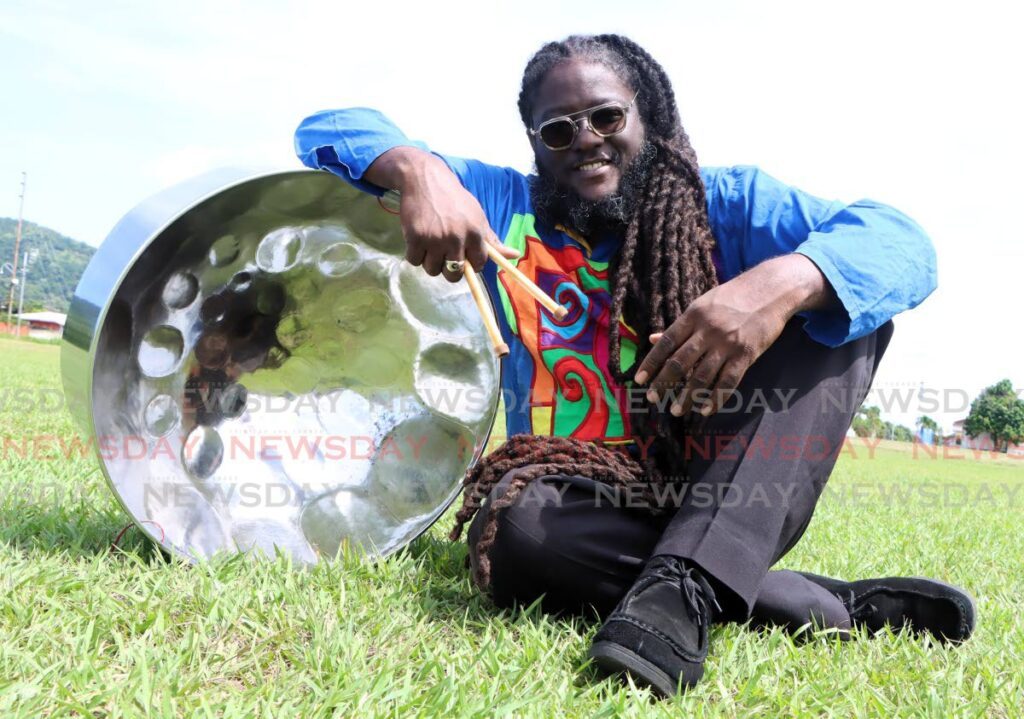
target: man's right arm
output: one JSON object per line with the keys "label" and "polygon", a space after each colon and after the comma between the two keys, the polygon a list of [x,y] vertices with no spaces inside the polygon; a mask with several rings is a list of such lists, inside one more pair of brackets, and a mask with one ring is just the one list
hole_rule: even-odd
{"label": "man's right arm", "polygon": [[306,167],[328,170],[360,189],[379,196],[391,186],[374,184],[365,174],[380,156],[392,149],[400,147],[416,148],[426,153],[430,152],[424,143],[411,140],[383,114],[370,108],[346,108],[318,112],[304,119],[295,132],[294,143],[296,154]]}
{"label": "man's right arm", "polygon": [[457,281],[462,275],[444,270],[446,260],[468,260],[475,269],[482,271],[486,258],[482,242],[492,242],[506,257],[516,257],[515,251],[502,247],[476,197],[470,193],[444,160],[430,152],[423,143],[411,141],[381,113],[364,107],[316,113],[303,121],[295,133],[295,150],[301,161],[309,167],[328,170],[363,190],[378,195],[388,188],[402,192],[400,218],[407,245],[406,259],[413,265],[422,265],[429,275],[443,274],[451,281]]}

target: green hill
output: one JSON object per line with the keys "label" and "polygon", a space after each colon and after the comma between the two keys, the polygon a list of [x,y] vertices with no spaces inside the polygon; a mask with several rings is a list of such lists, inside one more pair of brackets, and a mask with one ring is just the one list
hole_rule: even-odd
{"label": "green hill", "polygon": [[[18,274],[21,278],[21,263],[25,250],[37,252],[36,260],[30,267],[25,294],[24,311],[50,310],[66,313],[79,279],[95,249],[86,244],[64,236],[51,229],[26,221],[23,225]],[[17,223],[16,219],[0,217],[0,264],[12,262]],[[10,284],[10,276],[5,272],[0,281],[0,306],[5,316]],[[18,294],[15,290],[15,311],[17,310]]]}

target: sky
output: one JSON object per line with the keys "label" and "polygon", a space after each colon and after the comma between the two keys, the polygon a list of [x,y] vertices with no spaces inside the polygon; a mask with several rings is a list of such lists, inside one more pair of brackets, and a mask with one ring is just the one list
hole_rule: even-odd
{"label": "sky", "polygon": [[870,401],[882,405],[884,418],[911,426],[919,414],[930,414],[948,431],[980,389],[1005,377],[1024,390],[1024,328],[1019,291],[1024,263],[1021,223],[1016,215],[1024,155],[1020,76],[1024,63],[1018,13],[1006,2],[774,2],[547,1],[414,3],[150,1],[66,2],[0,0],[0,78],[4,100],[0,118],[0,216],[17,217],[21,171],[28,172],[25,218],[96,246],[123,214],[151,194],[212,168],[229,165],[296,168],[291,136],[301,118],[320,109],[358,105],[379,108],[410,135],[440,152],[531,170],[532,158],[515,105],[524,63],[544,42],[574,33],[619,32],[648,48],[673,81],[683,121],[702,165],[752,164],[814,195],[848,202],[866,197],[899,207],[927,230],[938,252],[940,286],[920,307],[896,317],[896,333],[878,372]]}

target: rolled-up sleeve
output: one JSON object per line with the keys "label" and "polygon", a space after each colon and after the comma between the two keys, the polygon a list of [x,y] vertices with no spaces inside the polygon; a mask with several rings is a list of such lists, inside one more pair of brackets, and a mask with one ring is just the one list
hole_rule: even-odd
{"label": "rolled-up sleeve", "polygon": [[330,171],[360,190],[379,196],[388,188],[381,188],[363,179],[367,170],[377,158],[392,148],[402,146],[413,147],[431,153],[446,163],[465,188],[479,201],[495,232],[502,238],[510,219],[512,205],[524,203],[528,192],[526,178],[512,168],[495,166],[473,159],[455,157],[432,151],[424,142],[410,140],[387,116],[374,109],[358,107],[318,112],[304,119],[295,132],[294,143],[296,155],[307,167]]}
{"label": "rolled-up sleeve", "polygon": [[792,252],[802,254],[814,262],[834,289],[842,308],[807,311],[798,314],[806,319],[805,329],[815,341],[835,347],[870,333],[897,314],[920,304],[937,286],[936,254],[932,243],[920,226],[896,209],[868,199],[848,204],[823,200],[789,186],[754,167],[735,167],[706,172],[709,215],[728,275],[733,276],[772,257]]}
{"label": "rolled-up sleeve", "polygon": [[363,180],[367,168],[381,155],[394,147],[409,146],[429,151],[424,143],[408,139],[402,131],[383,114],[374,109],[357,107],[337,110],[327,110],[316,113],[304,119],[294,133],[295,153],[306,167],[331,171],[361,190],[381,196],[385,190]]}

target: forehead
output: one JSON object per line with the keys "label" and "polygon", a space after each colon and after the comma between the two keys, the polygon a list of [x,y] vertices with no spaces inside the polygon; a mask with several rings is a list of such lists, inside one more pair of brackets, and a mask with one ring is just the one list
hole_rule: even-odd
{"label": "forehead", "polygon": [[548,71],[537,90],[534,102],[534,119],[541,120],[556,116],[569,114],[611,101],[629,102],[635,92],[612,70],[599,62],[576,59],[570,59],[560,63]]}

